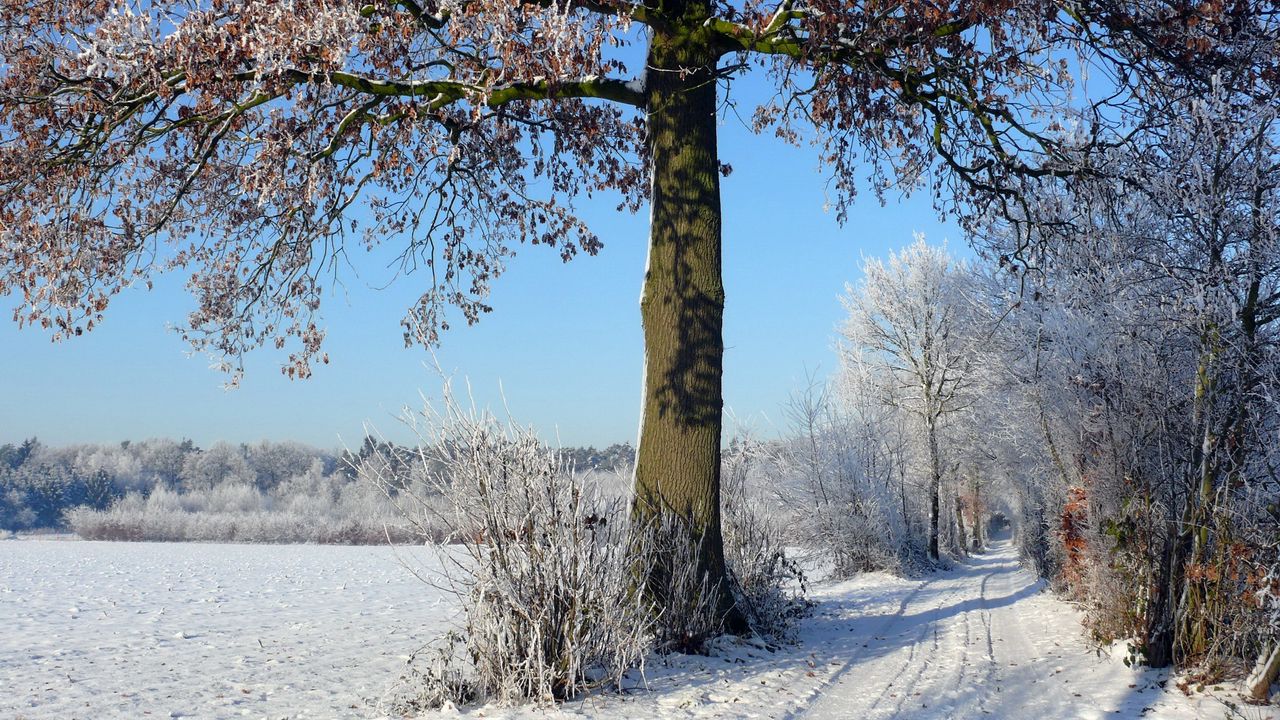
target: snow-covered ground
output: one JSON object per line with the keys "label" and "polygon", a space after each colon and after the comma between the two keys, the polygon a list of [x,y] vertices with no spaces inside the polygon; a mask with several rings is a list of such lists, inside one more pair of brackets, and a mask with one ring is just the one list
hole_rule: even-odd
{"label": "snow-covered ground", "polygon": [[285,546],[16,540],[0,542],[0,718],[283,717],[363,717],[405,668],[406,657],[437,632],[454,609],[401,565],[405,552],[381,547]]}
{"label": "snow-covered ground", "polygon": [[[407,572],[403,560],[421,571],[434,567],[430,553],[367,547],[91,543],[78,541],[12,540],[0,545],[0,718],[265,717],[370,717],[397,684],[408,655],[438,634],[454,610],[444,596]],[[1185,698],[1163,674],[1129,669],[1118,656],[1099,655],[1084,643],[1076,610],[1048,595],[1004,544],[954,570],[913,581],[877,574],[819,588],[812,595],[819,605],[799,630],[799,643],[773,651],[746,642],[724,642],[715,656],[655,659],[645,671],[648,690],[589,698],[554,711],[481,709],[464,713],[475,717],[760,718],[1159,718],[1277,718],[1274,707],[1227,706],[1210,697]]]}

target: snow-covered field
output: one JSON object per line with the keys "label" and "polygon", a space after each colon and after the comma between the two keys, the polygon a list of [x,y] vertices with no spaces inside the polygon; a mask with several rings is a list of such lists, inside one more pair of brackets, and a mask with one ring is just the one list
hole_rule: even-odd
{"label": "snow-covered field", "polygon": [[399,560],[407,553],[384,547],[293,546],[129,543],[19,540],[0,544],[0,718],[277,717],[363,717],[404,670],[406,657],[436,633],[451,611],[437,593],[409,574]]}
{"label": "snow-covered field", "polygon": [[[12,540],[0,545],[0,718],[283,717],[341,718],[379,716],[379,702],[395,689],[408,655],[438,634],[454,610],[444,596],[407,572],[404,561],[421,571],[434,566],[429,552],[366,547],[90,543],[78,541]],[[1082,641],[1078,613],[1047,594],[1029,572],[1020,568],[1007,545],[954,570],[911,581],[877,574],[815,590],[818,607],[800,628],[799,643],[774,652],[747,642],[723,643],[716,656],[655,659],[645,671],[648,690],[589,698],[556,711],[479,709],[466,713],[478,717],[570,715],[629,718],[1160,718],[1276,718],[1275,708],[1240,706],[1234,711],[1214,698],[1185,698],[1162,674],[1126,668],[1118,656],[1099,655]]]}

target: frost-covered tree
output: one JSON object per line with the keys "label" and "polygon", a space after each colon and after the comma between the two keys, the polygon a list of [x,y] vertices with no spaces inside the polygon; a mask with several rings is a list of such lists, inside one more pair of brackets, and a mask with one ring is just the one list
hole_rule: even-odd
{"label": "frost-covered tree", "polygon": [[765,63],[780,92],[755,114],[756,126],[787,139],[815,136],[833,175],[840,218],[853,198],[858,162],[870,160],[877,190],[897,181],[907,190],[933,177],[941,198],[973,199],[982,207],[1018,202],[1025,180],[1075,172],[1078,146],[1109,143],[1110,93],[1082,111],[1065,93],[1076,52],[1122,75],[1169,71],[1196,83],[1204,70],[1233,61],[1243,44],[1273,40],[1271,14],[1248,3],[1037,2],[914,0],[890,4],[834,1],[590,0],[118,0],[0,1],[0,293],[16,298],[15,320],[47,327],[59,338],[93,329],[115,294],[165,271],[184,272],[197,302],[183,335],[238,373],[244,351],[265,344],[291,349],[284,371],[304,378],[324,355],[320,305],[330,280],[362,245],[394,244],[405,270],[424,269],[430,280],[403,320],[406,342],[433,342],[449,323],[451,305],[470,323],[488,310],[487,291],[516,242],[549,245],[567,258],[601,244],[573,213],[576,198],[613,190],[624,208],[651,203],[651,242],[641,306],[646,346],[645,404],[635,475],[637,514],[683,516],[702,570],[718,581],[723,575],[719,514],[723,287],[721,272],[719,177],[728,171],[715,146],[720,86]]}
{"label": "frost-covered tree", "polygon": [[31,457],[41,447],[37,438],[28,438],[18,445],[8,443],[0,447],[0,467],[6,467],[10,469],[17,469]]}
{"label": "frost-covered tree", "polygon": [[246,459],[246,448],[242,445],[220,442],[202,452],[188,455],[184,463],[180,478],[183,486],[188,489],[197,490],[206,490],[225,483],[252,485],[257,476]]}
{"label": "frost-covered tree", "polygon": [[905,507],[899,505],[899,466],[902,461],[902,439],[890,417],[893,410],[879,402],[862,404],[857,393],[863,388],[844,377],[826,387],[811,378],[804,390],[794,393],[782,411],[788,423],[786,438],[768,443],[747,443],[760,449],[758,465],[773,502],[780,504],[789,519],[782,524],[788,528],[789,541],[829,562],[836,577],[847,577],[860,572],[879,569],[908,570],[912,562],[913,540]]}
{"label": "frost-covered tree", "polygon": [[255,476],[254,483],[262,491],[270,491],[283,482],[302,473],[312,466],[313,462],[320,462],[322,468],[331,469],[337,464],[332,457],[318,452],[315,448],[296,442],[276,442],[262,441],[246,448],[245,459]]}
{"label": "frost-covered tree", "polygon": [[1006,274],[1009,294],[1017,302],[1005,325],[1027,347],[1009,361],[1034,412],[1025,419],[1039,424],[1057,483],[1056,513],[1061,579],[1091,606],[1090,625],[1101,638],[1136,637],[1135,650],[1153,666],[1270,657],[1275,635],[1246,598],[1270,593],[1260,580],[1274,561],[1278,488],[1275,479],[1275,354],[1280,303],[1280,129],[1273,100],[1214,79],[1198,97],[1151,96],[1144,120],[1150,127],[1143,143],[1109,154],[1094,176],[1073,184],[1067,192],[1046,194],[1034,207],[1036,229],[1021,239],[1020,259],[1035,268]]}
{"label": "frost-covered tree", "polygon": [[849,315],[842,334],[850,349],[866,352],[868,361],[881,364],[891,380],[885,400],[917,418],[924,444],[929,478],[929,556],[938,559],[943,476],[949,472],[942,442],[949,418],[971,405],[973,356],[971,346],[975,339],[973,301],[969,291],[971,271],[941,248],[928,245],[920,235],[914,244],[890,256],[887,263],[872,258],[863,265],[864,279],[856,288],[849,285],[844,302]]}
{"label": "frost-covered tree", "polygon": [[854,350],[839,353],[840,368],[834,380],[834,397],[840,429],[847,437],[841,446],[851,454],[856,473],[869,479],[875,485],[870,493],[880,507],[880,519],[901,562],[910,562],[918,551],[908,488],[908,468],[912,460],[910,418],[892,403],[886,402],[886,382],[891,382],[882,365],[867,359],[867,353]]}
{"label": "frost-covered tree", "polygon": [[[1144,199],[1158,209],[1130,241],[1143,256],[1153,256],[1180,303],[1179,315],[1195,356],[1189,402],[1190,446],[1185,458],[1189,491],[1171,550],[1173,574],[1166,612],[1176,653],[1197,659],[1209,650],[1217,626],[1230,624],[1217,609],[1221,594],[1238,590],[1204,570],[1227,562],[1236,535],[1226,514],[1241,511],[1236,491],[1268,483],[1270,462],[1262,452],[1274,443],[1275,417],[1266,412],[1264,398],[1274,390],[1268,383],[1280,310],[1280,119],[1274,102],[1258,102],[1219,87],[1210,93],[1187,105],[1163,136],[1137,157],[1125,158],[1117,172],[1144,182]],[[1182,169],[1171,174],[1156,169],[1171,166]]]}

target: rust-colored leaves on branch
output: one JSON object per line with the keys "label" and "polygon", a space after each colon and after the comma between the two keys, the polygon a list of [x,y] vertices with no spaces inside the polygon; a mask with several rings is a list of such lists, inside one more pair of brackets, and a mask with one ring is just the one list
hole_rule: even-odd
{"label": "rust-colored leaves on branch", "polygon": [[[234,374],[244,350],[263,344],[292,348],[285,372],[303,377],[323,354],[318,314],[324,290],[362,244],[380,253],[395,273],[417,269],[424,295],[405,317],[406,342],[432,341],[448,323],[445,306],[454,305],[469,322],[487,310],[485,294],[515,242],[546,244],[568,259],[580,251],[595,253],[601,242],[573,216],[572,198],[608,188],[621,191],[623,204],[636,206],[645,188],[637,161],[640,124],[621,110],[589,97],[628,97],[621,64],[604,56],[630,17],[518,2],[346,2],[339,0],[241,0],[129,2],[4,0],[0,10],[0,202],[0,293],[17,293],[16,321],[50,327],[58,338],[92,329],[115,294],[164,270],[185,269],[196,305],[183,330],[195,347],[222,359]],[[386,272],[360,281],[382,285]]]}

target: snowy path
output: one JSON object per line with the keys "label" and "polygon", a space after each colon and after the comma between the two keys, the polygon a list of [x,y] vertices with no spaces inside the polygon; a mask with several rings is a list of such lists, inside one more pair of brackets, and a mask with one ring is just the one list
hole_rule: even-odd
{"label": "snowy path", "polygon": [[829,623],[863,638],[862,646],[849,648],[852,654],[818,691],[814,702],[799,713],[800,717],[918,718],[1001,717],[1066,718],[1138,717],[1144,714],[1165,717],[1184,709],[1178,698],[1164,698],[1153,674],[1134,672],[1112,657],[1100,658],[1083,643],[1078,615],[1063,603],[1042,592],[1042,583],[1020,566],[1012,547],[1006,541],[951,571],[930,577],[903,596],[895,612],[877,617],[862,616],[858,608],[836,603],[825,612]]}

